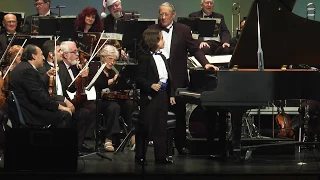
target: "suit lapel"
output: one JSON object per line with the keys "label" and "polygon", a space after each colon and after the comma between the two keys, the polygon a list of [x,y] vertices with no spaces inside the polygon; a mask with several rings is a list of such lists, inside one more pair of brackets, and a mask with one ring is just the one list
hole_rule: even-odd
{"label": "suit lapel", "polygon": [[176,27],[177,28],[175,25],[175,21],[173,24],[172,37],[171,41],[170,54],[170,58],[172,61],[172,56],[175,51],[175,47],[177,47],[177,45],[176,45],[178,42],[178,33],[175,31],[177,31]]}

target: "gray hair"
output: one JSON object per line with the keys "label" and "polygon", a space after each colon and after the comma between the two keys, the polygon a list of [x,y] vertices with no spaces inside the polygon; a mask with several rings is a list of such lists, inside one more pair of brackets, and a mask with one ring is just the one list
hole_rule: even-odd
{"label": "gray hair", "polygon": [[73,41],[63,41],[60,45],[61,51],[64,52],[69,52],[69,49],[71,45],[75,45],[77,44]]}
{"label": "gray hair", "polygon": [[115,56],[117,60],[118,58],[119,60],[119,51],[116,49],[117,48],[111,45],[106,45],[101,49],[100,54],[101,57],[110,56]]}
{"label": "gray hair", "polygon": [[[204,0],[201,0],[201,4],[205,3],[204,2]],[[214,5],[214,0],[212,0],[212,1]]]}
{"label": "gray hair", "polygon": [[172,11],[172,13],[175,13],[176,11],[175,6],[172,4],[168,2],[166,2],[162,3],[159,7],[163,6],[168,7],[170,7]]}

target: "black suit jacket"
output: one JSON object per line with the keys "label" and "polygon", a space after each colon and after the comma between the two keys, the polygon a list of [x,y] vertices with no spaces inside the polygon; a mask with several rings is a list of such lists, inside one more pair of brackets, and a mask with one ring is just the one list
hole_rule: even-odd
{"label": "black suit jacket", "polygon": [[[225,43],[225,42],[229,43],[231,36],[229,31],[226,25],[224,20],[224,16],[223,15],[218,13],[212,12],[212,15],[211,13],[210,18],[221,18],[220,31],[219,35],[221,39],[221,43]],[[203,16],[203,11],[196,11],[198,12],[194,12],[190,14],[189,13],[189,17],[198,17],[202,18]]]}
{"label": "black suit jacket", "polygon": [[[157,92],[152,89],[151,86],[153,84],[157,84],[159,81],[159,76],[157,67],[154,59],[152,55],[150,54],[143,54],[137,59],[139,60],[138,67],[139,65],[138,75],[136,79],[136,82],[141,94],[141,99],[142,101],[146,101],[148,96],[152,96],[151,97],[155,96]],[[165,63],[167,69],[168,75],[168,84],[166,89],[168,94],[170,97],[174,97],[174,90],[172,86],[172,82],[171,73],[168,63],[165,57],[166,56],[161,55]],[[148,102],[141,102],[141,106],[142,105]]]}
{"label": "black suit jacket", "polygon": [[41,126],[55,123],[57,119],[61,118],[57,112],[58,110],[58,103],[55,101],[50,99],[48,92],[40,76],[38,71],[28,62],[22,61],[12,70],[10,74],[9,85],[9,89],[14,92],[19,102],[23,116],[27,124],[37,125]]}
{"label": "black suit jacket", "polygon": [[[8,41],[8,37],[6,32],[4,32],[0,34],[0,58],[1,58],[7,47],[9,43]],[[17,35],[22,35],[22,34],[17,32],[16,36]]]}
{"label": "black suit jacket", "polygon": [[[72,80],[70,76],[66,66],[64,62],[63,61],[59,61],[61,62],[58,62],[59,72],[58,72],[61,83],[63,94],[63,96],[71,100],[68,94],[67,93],[67,89],[70,92],[75,92],[76,90],[75,83],[73,83],[68,89],[69,84],[73,81]],[[73,73],[74,77],[76,77],[79,72],[79,69],[74,65],[70,67]]]}
{"label": "black suit jacket", "polygon": [[[192,38],[191,29],[187,26],[183,24],[179,23],[173,22],[173,30],[172,34],[170,54],[169,63],[170,69],[172,69],[172,85],[174,89],[179,88],[187,87],[189,82],[188,77],[187,68],[187,64],[188,52],[196,58],[200,62],[202,66],[204,66],[209,63],[205,56],[204,51],[199,49],[199,41]],[[160,24],[150,25],[150,28],[160,28],[161,30]]]}
{"label": "black suit jacket", "polygon": [[[24,25],[22,31],[23,34],[29,34],[31,33],[32,17],[35,16],[39,16],[39,14],[35,14],[27,16],[24,22]],[[58,14],[52,12],[51,11],[49,16],[57,16]]]}
{"label": "black suit jacket", "polygon": [[[101,72],[101,73],[96,80],[94,84],[96,90],[100,92],[103,89],[107,88],[112,89],[112,88],[113,87],[108,85],[108,80],[113,78],[116,74],[113,70],[109,70],[108,73],[109,73],[109,77],[106,76],[104,72]],[[101,64],[98,60],[97,62],[91,62],[89,66],[89,76],[88,74],[89,80],[89,84],[93,78],[94,77],[101,66]]]}

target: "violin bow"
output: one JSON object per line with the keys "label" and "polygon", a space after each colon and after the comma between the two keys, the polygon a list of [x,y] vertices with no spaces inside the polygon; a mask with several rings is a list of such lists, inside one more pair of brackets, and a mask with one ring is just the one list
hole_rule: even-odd
{"label": "violin bow", "polygon": [[[55,72],[55,76],[56,76],[58,72],[57,71],[57,41],[59,38],[58,36],[58,39],[55,35],[54,39],[55,45],[54,53],[55,55],[54,64]],[[57,83],[57,78],[55,78],[55,86]]]}
{"label": "violin bow", "polygon": [[[98,46],[100,41],[102,37],[102,35],[101,35],[98,41],[92,54],[90,58],[89,57],[89,61],[86,64],[77,75],[74,79],[69,85],[68,88],[72,85],[82,72],[88,67],[90,63],[97,54],[104,46],[107,43],[108,39],[106,39],[102,45],[102,46],[99,47],[97,51],[96,52],[97,46]],[[102,33],[103,35],[104,31],[104,29]]]}
{"label": "violin bow", "polygon": [[3,62],[4,58],[8,51],[11,46],[11,45],[14,40],[16,36],[16,34],[14,34],[12,38],[6,48],[0,60],[0,64]]}
{"label": "violin bow", "polygon": [[24,42],[20,48],[18,52],[13,60],[10,65],[8,69],[3,77],[4,80],[6,76],[10,70],[12,66],[19,54],[21,50],[24,46],[27,40],[26,38],[24,41]]}

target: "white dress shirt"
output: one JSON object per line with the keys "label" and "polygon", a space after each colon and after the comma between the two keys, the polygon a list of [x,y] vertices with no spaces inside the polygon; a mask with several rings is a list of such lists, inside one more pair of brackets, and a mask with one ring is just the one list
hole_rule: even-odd
{"label": "white dress shirt", "polygon": [[72,80],[72,82],[75,78],[71,69],[72,68],[68,68],[71,67],[64,62],[65,65]]}
{"label": "white dress shirt", "polygon": [[168,73],[163,59],[161,55],[157,55],[152,53],[153,55],[153,57],[155,61],[159,76],[159,80],[162,82],[166,83],[168,79]]}
{"label": "white dress shirt", "polygon": [[171,39],[172,40],[173,25],[173,21],[168,27],[167,25],[167,29],[169,29],[169,32],[167,32],[162,30],[161,33],[162,31],[163,38],[165,42],[164,44],[165,44],[163,49],[161,49],[162,54],[167,58],[165,59],[169,59],[170,57]]}

